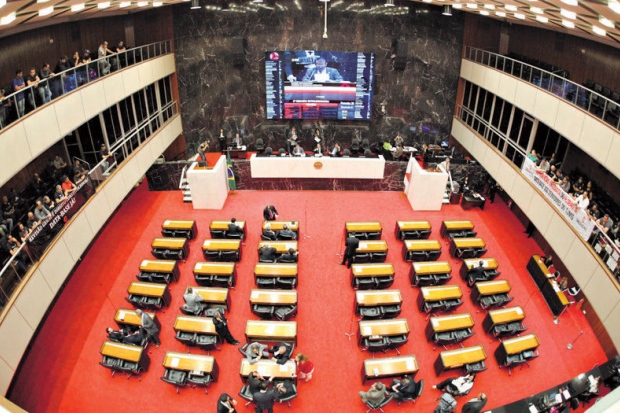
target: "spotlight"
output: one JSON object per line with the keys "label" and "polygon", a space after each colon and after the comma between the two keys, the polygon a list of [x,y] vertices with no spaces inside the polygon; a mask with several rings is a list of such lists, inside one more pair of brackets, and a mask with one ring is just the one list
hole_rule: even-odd
{"label": "spotlight", "polygon": [[263,0],[254,0],[251,2],[256,3],[263,3]]}
{"label": "spotlight", "polygon": [[190,9],[194,10],[196,9],[200,9],[200,0],[191,0],[191,4]]}
{"label": "spotlight", "polygon": [[394,1],[395,0],[386,0],[385,4],[384,5],[384,6],[391,7],[395,6]]}
{"label": "spotlight", "polygon": [[450,5],[444,5],[442,15],[448,16],[452,16],[452,6]]}

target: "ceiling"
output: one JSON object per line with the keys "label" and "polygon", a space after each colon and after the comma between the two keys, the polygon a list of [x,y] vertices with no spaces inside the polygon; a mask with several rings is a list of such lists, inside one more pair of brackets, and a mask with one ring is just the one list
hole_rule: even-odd
{"label": "ceiling", "polygon": [[[620,0],[484,0],[369,0],[363,1],[331,0],[329,8],[361,13],[395,15],[406,15],[409,11],[408,5],[413,1],[438,6],[451,6],[454,12],[469,12],[512,23],[539,27],[587,38],[620,48]],[[0,0],[0,37],[48,25],[91,18],[127,14],[146,10],[155,7],[161,7],[186,2],[188,9],[191,4],[189,0],[128,1],[120,0],[107,1],[79,0],[20,0],[12,1]],[[301,9],[311,3],[320,4],[319,0],[266,0],[261,4],[257,4],[250,0],[199,0],[203,7],[231,12],[252,12],[261,8],[294,9]],[[41,11],[46,9],[50,14],[42,15]],[[391,6],[386,3],[396,4]]]}

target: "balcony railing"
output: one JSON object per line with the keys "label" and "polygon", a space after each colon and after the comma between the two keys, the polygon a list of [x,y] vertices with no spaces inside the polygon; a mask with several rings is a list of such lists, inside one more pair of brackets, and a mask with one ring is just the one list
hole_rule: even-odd
{"label": "balcony railing", "polygon": [[586,111],[605,122],[615,129],[620,130],[620,102],[608,98],[592,90],[571,81],[559,75],[502,55],[471,47],[466,46],[464,58],[504,72],[528,82],[557,96]]}
{"label": "balcony railing", "polygon": [[[38,84],[29,86],[6,96],[0,95],[0,129],[30,113],[37,110],[51,101],[63,95],[81,87],[110,73],[149,59],[171,53],[171,40],[149,44],[106,56],[77,66],[45,79],[41,79]],[[24,84],[27,85],[25,77],[28,73],[24,73]]]}

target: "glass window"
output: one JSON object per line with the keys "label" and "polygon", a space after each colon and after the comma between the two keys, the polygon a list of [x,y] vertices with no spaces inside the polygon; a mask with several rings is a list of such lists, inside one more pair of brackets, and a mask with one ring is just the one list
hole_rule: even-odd
{"label": "glass window", "polygon": [[137,120],[139,125],[148,115],[146,105],[145,95],[143,89],[133,95],[133,100],[136,113]]}
{"label": "glass window", "polygon": [[127,98],[119,102],[119,106],[121,114],[122,121],[123,127],[126,133],[131,130],[135,127],[135,120],[133,108],[131,98]]}
{"label": "glass window", "polygon": [[156,112],[157,106],[158,108],[157,103],[155,89],[153,85],[150,85],[145,89],[146,93],[146,101],[149,113],[150,114],[152,114]]}

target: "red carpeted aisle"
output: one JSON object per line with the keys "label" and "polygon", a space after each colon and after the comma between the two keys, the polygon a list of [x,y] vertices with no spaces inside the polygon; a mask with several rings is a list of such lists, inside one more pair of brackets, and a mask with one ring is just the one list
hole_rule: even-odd
{"label": "red carpeted aisle", "polygon": [[[401,317],[407,318],[411,331],[408,343],[400,349],[402,354],[415,354],[421,367],[416,379],[425,379],[426,387],[416,406],[389,404],[385,412],[413,410],[431,412],[440,393],[430,387],[441,380],[435,376],[433,365],[439,353],[426,339],[424,332],[427,322],[415,303],[420,290],[410,287],[408,276],[411,264],[402,260],[402,244],[393,234],[397,219],[428,219],[433,225],[432,239],[440,239],[439,228],[443,219],[472,219],[488,248],[487,257],[495,257],[499,264],[500,279],[508,279],[512,287],[513,304],[524,307],[528,331],[539,337],[541,356],[522,369],[516,368],[511,378],[495,361],[494,352],[498,345],[482,329],[483,312],[477,313],[469,297],[469,290],[458,274],[460,262],[450,257],[447,242],[442,239],[443,252],[440,259],[449,261],[453,269],[452,283],[459,283],[464,293],[464,304],[456,312],[470,312],[475,320],[474,334],[464,345],[482,344],[487,352],[488,370],[478,375],[471,397],[482,390],[489,395],[488,409],[517,400],[569,379],[606,360],[598,341],[577,307],[573,305],[556,326],[548,308],[525,268],[529,255],[541,252],[534,241],[523,234],[523,227],[501,201],[487,205],[485,210],[463,211],[460,206],[447,205],[439,212],[413,212],[403,194],[395,192],[285,191],[240,191],[230,195],[223,211],[194,211],[190,204],[182,204],[180,192],[149,192],[144,183],[130,195],[99,236],[67,284],[33,343],[13,386],[10,399],[31,412],[74,411],[184,410],[215,412],[216,398],[224,391],[236,396],[240,404],[236,410],[250,412],[236,395],[242,384],[238,373],[241,356],[235,347],[225,344],[220,351],[212,351],[220,368],[219,381],[210,387],[208,396],[200,389],[185,388],[177,396],[174,387],[160,380],[164,370],[161,364],[166,350],[186,352],[186,347],[175,340],[172,325],[183,302],[182,295],[186,285],[196,285],[191,271],[196,261],[203,261],[200,245],[209,236],[208,225],[211,220],[235,217],[248,223],[248,237],[243,247],[243,259],[237,266],[238,281],[236,289],[231,291],[232,303],[229,319],[232,333],[241,341],[246,320],[255,318],[249,308],[250,289],[254,288],[253,269],[257,259],[256,248],[259,241],[263,207],[267,204],[276,204],[282,220],[299,220],[301,230],[299,272],[298,350],[307,354],[316,364],[315,378],[309,383],[299,383],[299,397],[292,402],[294,412],[326,411],[357,412],[367,411],[356,393],[362,389],[361,370],[363,360],[373,355],[359,350],[355,336],[350,341],[344,333],[357,333],[357,320],[354,315],[354,293],[350,285],[350,271],[338,264],[343,247],[344,221],[381,221],[389,248],[388,259],[396,268],[395,289],[400,289],[404,301]],[[109,370],[99,365],[99,350],[105,338],[105,327],[114,326],[113,317],[117,308],[131,308],[125,300],[127,287],[135,278],[140,260],[151,257],[150,242],[160,234],[161,222],[169,218],[198,220],[199,235],[192,243],[189,259],[180,265],[180,282],[171,285],[172,304],[159,314],[162,326],[160,348],[149,347],[151,366],[139,382],[136,378],[112,377]],[[582,329],[584,334],[570,351],[565,346],[575,339]],[[289,411],[286,405],[276,405],[276,411]],[[392,351],[375,357],[393,356]],[[194,347],[192,353],[203,353]],[[461,406],[467,399],[458,399]]]}

